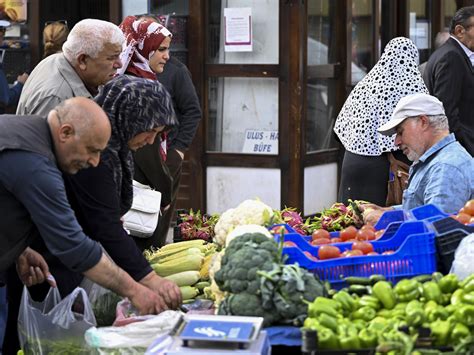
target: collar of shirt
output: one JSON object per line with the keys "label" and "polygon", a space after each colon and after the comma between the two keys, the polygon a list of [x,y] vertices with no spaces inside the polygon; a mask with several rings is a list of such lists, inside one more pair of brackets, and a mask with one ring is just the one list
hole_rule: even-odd
{"label": "collar of shirt", "polygon": [[450,133],[450,134],[442,139],[436,143],[431,147],[420,157],[418,161],[420,162],[424,162],[431,156],[443,148],[447,145],[456,141],[455,137],[453,133]]}
{"label": "collar of shirt", "polygon": [[461,42],[455,37],[451,35],[450,37],[457,41],[466,54],[470,60],[472,65],[474,66],[474,52],[472,51],[468,48]]}

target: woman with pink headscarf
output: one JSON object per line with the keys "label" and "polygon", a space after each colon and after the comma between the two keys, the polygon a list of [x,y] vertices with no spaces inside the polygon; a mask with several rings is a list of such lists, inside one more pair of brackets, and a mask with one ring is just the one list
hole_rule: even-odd
{"label": "woman with pink headscarf", "polygon": [[[156,74],[163,72],[165,64],[169,59],[169,51],[172,35],[170,31],[160,24],[148,18],[138,19],[134,16],[127,16],[119,26],[125,34],[126,40],[121,56],[122,66],[118,73],[156,80]],[[173,179],[165,163],[167,151],[166,134],[162,134],[161,140],[156,139],[154,144],[143,147],[134,154],[134,179],[155,189],[162,193],[161,207],[164,211],[169,207],[171,200]],[[142,249],[158,244],[156,231],[149,239],[134,238],[138,246]]]}

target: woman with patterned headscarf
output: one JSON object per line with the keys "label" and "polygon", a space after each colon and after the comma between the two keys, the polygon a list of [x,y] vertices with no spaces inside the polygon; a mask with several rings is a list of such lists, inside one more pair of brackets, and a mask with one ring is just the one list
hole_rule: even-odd
{"label": "woman with patterned headscarf", "polygon": [[349,199],[357,199],[369,201],[381,206],[385,206],[387,195],[387,183],[389,179],[389,165],[388,154],[392,151],[398,160],[407,161],[403,155],[394,144],[394,136],[390,137],[384,136],[377,132],[378,128],[389,120],[393,110],[400,99],[407,95],[417,93],[429,93],[418,69],[418,51],[411,39],[399,37],[391,40],[387,45],[380,59],[368,74],[353,89],[342,108],[335,123],[334,131],[342,143],[345,149],[338,200],[344,203]]}
{"label": "woman with patterned headscarf", "polygon": [[[177,123],[170,95],[161,84],[155,81],[123,75],[117,77],[103,86],[94,100],[102,107],[109,117],[111,125],[111,137],[107,147],[101,154],[100,162],[96,168],[85,169],[74,175],[64,175],[66,190],[69,201],[84,232],[91,238],[99,242],[114,262],[128,273],[136,281],[158,293],[163,299],[162,309],[177,308],[181,300],[179,288],[175,284],[156,275],[133,240],[123,228],[121,218],[131,207],[133,196],[133,161],[132,152],[148,144],[152,144],[157,134]],[[59,261],[48,258],[48,263],[51,272],[55,277],[62,296],[69,293],[82,281],[82,275],[66,271]]]}
{"label": "woman with patterned headscarf", "polygon": [[[123,65],[119,72],[135,76],[157,80],[155,75],[163,72],[164,67],[169,58],[169,51],[172,35],[167,29],[160,24],[148,18],[137,18],[133,16],[127,16],[119,26],[125,34],[126,40],[121,56]],[[166,135],[162,135],[161,145],[157,142],[140,150],[134,154],[135,172],[134,178],[141,183],[148,185],[162,193],[161,207],[163,212],[171,206],[173,178],[165,162],[167,153]],[[151,246],[162,246],[165,241],[161,239],[157,229],[150,238],[135,238],[135,242],[142,250]],[[163,223],[161,217],[159,223]]]}

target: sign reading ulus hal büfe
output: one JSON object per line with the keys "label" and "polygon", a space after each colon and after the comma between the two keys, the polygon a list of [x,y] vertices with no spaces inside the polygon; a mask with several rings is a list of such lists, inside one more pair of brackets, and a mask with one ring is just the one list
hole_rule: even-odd
{"label": "sign reading ulus hal b\u00fcfe", "polygon": [[258,154],[278,154],[278,131],[254,130],[246,130],[245,135],[244,143],[242,151],[243,153]]}

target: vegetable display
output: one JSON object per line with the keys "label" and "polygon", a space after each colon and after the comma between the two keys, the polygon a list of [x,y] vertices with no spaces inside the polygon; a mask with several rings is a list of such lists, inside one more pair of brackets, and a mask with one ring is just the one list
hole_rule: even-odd
{"label": "vegetable display", "polygon": [[215,274],[215,281],[220,290],[226,293],[225,297],[219,306],[218,313],[226,315],[259,316],[263,317],[265,326],[278,323],[301,324],[302,320],[306,317],[307,307],[305,302],[311,301],[315,296],[326,294],[322,283],[312,274],[296,265],[282,265],[281,251],[275,241],[264,234],[256,233],[247,233],[231,241],[226,249],[221,261],[220,269]]}
{"label": "vegetable display", "polygon": [[[318,349],[332,349],[353,350],[375,348],[378,353],[403,354],[422,354],[424,350],[414,350],[423,346],[422,341],[429,343],[424,346],[449,346],[454,348],[453,354],[466,354],[472,352],[473,340],[471,335],[474,331],[474,274],[460,282],[454,274],[443,275],[436,272],[431,275],[424,275],[409,279],[403,279],[394,286],[381,275],[373,275],[369,278],[348,278],[349,287],[332,293],[332,298],[318,297],[308,305],[308,317],[304,322],[304,328],[317,331]],[[358,292],[354,292],[354,286],[358,286]],[[421,334],[429,334],[421,339]]]}
{"label": "vegetable display", "polygon": [[179,236],[184,240],[200,239],[204,240],[208,242],[212,242],[214,237],[214,228],[220,216],[217,214],[210,215],[202,214],[199,210],[195,212],[191,209],[188,213],[182,212],[178,214],[178,218],[177,225],[179,229]]}

